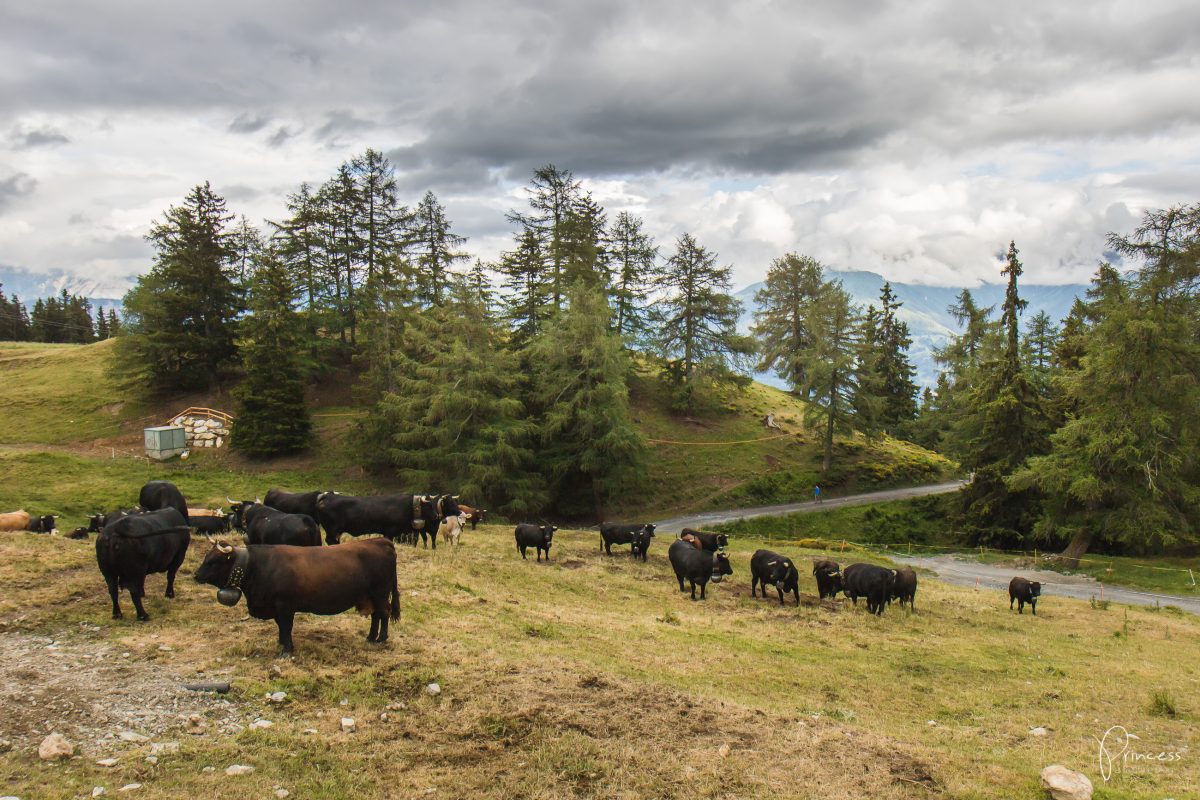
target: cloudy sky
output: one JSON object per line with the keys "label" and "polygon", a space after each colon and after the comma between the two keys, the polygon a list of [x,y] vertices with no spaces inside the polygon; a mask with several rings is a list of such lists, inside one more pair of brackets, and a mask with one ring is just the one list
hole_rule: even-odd
{"label": "cloudy sky", "polygon": [[686,230],[734,267],[737,288],[760,278],[772,258],[790,250],[814,255],[836,269],[871,269],[896,280],[953,286],[997,279],[997,254],[1015,238],[1032,283],[1085,281],[1103,254],[1106,231],[1128,231],[1144,209],[1200,200],[1200,15],[1192,2],[969,2],[965,0],[833,3],[767,2],[505,2],[501,0],[370,2],[39,2],[0,5],[0,265],[101,277],[143,272],[150,261],[143,235],[161,211],[205,179],[253,221],[280,217],[284,195],[304,180],[318,183],[367,145],[385,151],[396,166],[407,203],[434,189],[474,254],[493,259],[512,239],[503,212],[522,203],[522,187],[534,167],[549,162],[573,171],[608,210],[638,212],[665,248]]}

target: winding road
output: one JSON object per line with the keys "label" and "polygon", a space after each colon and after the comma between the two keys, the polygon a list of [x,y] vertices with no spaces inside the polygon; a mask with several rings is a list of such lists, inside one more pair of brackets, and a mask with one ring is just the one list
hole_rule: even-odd
{"label": "winding road", "polygon": [[[888,551],[887,556],[893,560],[928,570],[947,583],[1006,591],[1012,576],[1017,575],[1042,582],[1042,596],[1062,596],[1083,600],[1100,597],[1100,584],[1088,575],[1068,575],[1048,570],[1024,569],[980,563],[960,556],[948,555],[926,556],[904,556]],[[702,529],[706,526],[747,518],[828,511],[838,508],[939,494],[955,491],[963,485],[962,480],[944,483],[873,492],[815,501],[700,513],[666,519],[656,523],[658,532],[678,534],[685,527]],[[1146,606],[1170,605],[1200,615],[1200,598],[1148,592],[1123,587],[1104,585],[1104,599],[1117,603]]]}

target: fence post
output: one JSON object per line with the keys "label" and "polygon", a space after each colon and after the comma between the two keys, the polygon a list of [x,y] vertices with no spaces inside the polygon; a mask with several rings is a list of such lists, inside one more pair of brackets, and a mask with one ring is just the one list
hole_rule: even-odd
{"label": "fence post", "polygon": [[1099,582],[1100,596],[1100,600],[1103,601],[1104,599],[1104,587],[1102,581],[1100,584]]}
{"label": "fence post", "polygon": [[1189,568],[1188,570],[1190,578],[1191,578],[1191,582],[1193,586],[1197,585],[1194,575],[1191,569]]}

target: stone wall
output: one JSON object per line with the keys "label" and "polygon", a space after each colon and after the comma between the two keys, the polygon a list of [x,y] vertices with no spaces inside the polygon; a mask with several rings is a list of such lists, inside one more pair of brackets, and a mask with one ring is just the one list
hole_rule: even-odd
{"label": "stone wall", "polygon": [[204,415],[182,415],[173,419],[171,424],[180,426],[184,428],[189,446],[193,448],[221,448],[229,435],[228,423],[221,419]]}

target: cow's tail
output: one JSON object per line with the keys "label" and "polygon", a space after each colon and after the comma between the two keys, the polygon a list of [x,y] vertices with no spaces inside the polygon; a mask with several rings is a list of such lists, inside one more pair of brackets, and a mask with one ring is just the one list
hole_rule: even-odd
{"label": "cow's tail", "polygon": [[401,615],[398,583],[398,579],[394,578],[391,594],[391,611],[390,616],[392,620],[399,620]]}

